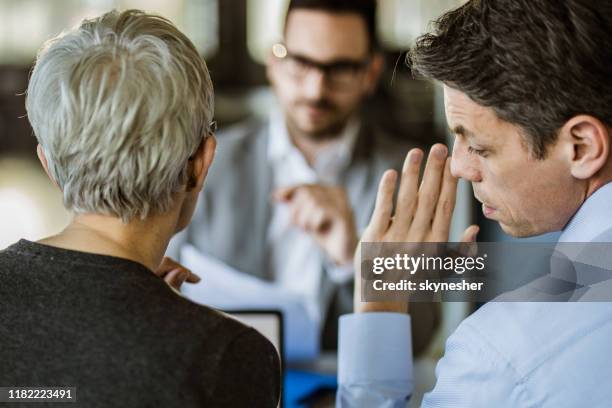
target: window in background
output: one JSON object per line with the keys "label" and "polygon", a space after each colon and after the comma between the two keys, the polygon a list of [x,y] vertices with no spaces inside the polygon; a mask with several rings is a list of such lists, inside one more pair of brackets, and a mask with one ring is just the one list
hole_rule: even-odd
{"label": "window in background", "polygon": [[407,50],[418,36],[427,31],[429,23],[444,12],[463,4],[467,0],[378,0],[378,11],[377,22],[380,41],[385,49],[396,50]]}
{"label": "window in background", "polygon": [[247,0],[247,44],[250,55],[258,63],[264,64],[271,46],[275,43],[282,40],[282,29],[289,0]]}
{"label": "window in background", "polygon": [[40,164],[29,159],[11,158],[0,158],[0,250],[22,238],[30,240],[36,240],[60,232],[67,224],[69,220],[69,213],[63,207],[61,193],[46,176]]}
{"label": "window in background", "polygon": [[[394,51],[403,51],[409,48],[416,37],[427,30],[429,22],[444,12],[448,10],[463,4],[466,0],[378,0],[377,30],[383,48]],[[247,0],[247,42],[250,55],[256,62],[264,64],[268,51],[272,45],[282,39],[282,27],[289,0]]]}
{"label": "window in background", "polygon": [[[77,24],[83,19],[97,16],[112,9],[122,10],[136,8],[162,15],[173,22],[191,38],[200,52],[207,56],[214,54],[219,46],[218,0],[0,0],[0,65],[18,65],[14,68],[3,67],[0,79],[0,141],[6,142],[6,138],[18,138],[33,137],[25,133],[29,131],[15,125],[16,118],[25,114],[23,99],[14,96],[25,89],[25,82],[20,76],[34,60],[37,51],[46,40]],[[59,232],[69,221],[68,212],[63,208],[61,194],[46,177],[39,163],[33,159],[15,159],[12,155],[24,155],[23,151],[15,152],[9,149],[21,143],[0,143],[5,149],[0,148],[0,250],[20,238],[34,240]],[[31,149],[26,151],[28,157],[35,155]]]}
{"label": "window in background", "polygon": [[422,5],[420,0],[379,0],[379,6],[377,18],[377,23],[379,39],[382,45],[386,48],[396,50],[404,50],[408,49],[411,43],[421,31],[421,13]]}
{"label": "window in background", "polygon": [[156,13],[168,18],[184,31],[204,56],[211,56],[216,52],[219,43],[218,32],[218,0],[53,0],[0,0],[0,64],[30,64],[42,44],[49,38],[59,34],[63,30],[79,23],[82,19],[94,17],[112,9],[124,10],[134,8]]}

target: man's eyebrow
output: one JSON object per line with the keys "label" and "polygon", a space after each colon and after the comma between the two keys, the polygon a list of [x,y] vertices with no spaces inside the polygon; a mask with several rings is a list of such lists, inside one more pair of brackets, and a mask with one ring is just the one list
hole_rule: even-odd
{"label": "man's eyebrow", "polygon": [[461,125],[458,125],[453,128],[449,128],[450,131],[454,134],[463,136],[467,138],[473,138],[474,134],[470,131],[466,129]]}

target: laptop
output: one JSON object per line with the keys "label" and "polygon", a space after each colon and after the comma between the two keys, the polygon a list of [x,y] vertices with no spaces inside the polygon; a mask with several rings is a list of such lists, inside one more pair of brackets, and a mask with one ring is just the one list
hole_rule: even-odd
{"label": "laptop", "polygon": [[[282,377],[284,377],[284,344],[283,319],[282,312],[278,310],[224,310],[225,313],[233,317],[248,326],[252,327],[258,331],[272,343],[277,350],[280,360]],[[284,399],[281,390],[281,395],[279,407],[282,407]],[[284,391],[284,386],[280,388]]]}

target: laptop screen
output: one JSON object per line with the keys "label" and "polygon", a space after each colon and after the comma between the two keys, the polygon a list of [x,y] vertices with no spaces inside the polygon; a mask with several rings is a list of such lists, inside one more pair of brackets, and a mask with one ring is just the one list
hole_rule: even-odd
{"label": "laptop screen", "polygon": [[272,310],[229,310],[224,312],[235,318],[246,325],[250,326],[258,331],[274,345],[278,352],[282,363],[283,361],[283,326],[282,315],[280,311]]}

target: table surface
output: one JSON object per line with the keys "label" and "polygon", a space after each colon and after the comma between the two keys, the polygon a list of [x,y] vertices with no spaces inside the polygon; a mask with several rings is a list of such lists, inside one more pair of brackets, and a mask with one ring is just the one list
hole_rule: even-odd
{"label": "table surface", "polygon": [[[424,394],[432,389],[435,384],[435,367],[437,363],[435,359],[428,357],[414,359],[414,367],[415,389],[412,397],[406,407],[415,408],[420,406]],[[306,371],[332,375],[337,375],[337,356],[335,352],[324,352],[315,360],[300,362],[292,362],[287,364],[287,369]],[[335,406],[335,392],[327,392],[317,396],[316,400],[309,406],[313,408],[326,408]]]}

